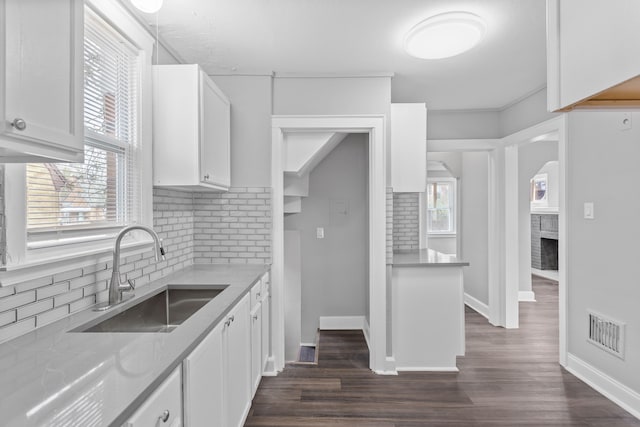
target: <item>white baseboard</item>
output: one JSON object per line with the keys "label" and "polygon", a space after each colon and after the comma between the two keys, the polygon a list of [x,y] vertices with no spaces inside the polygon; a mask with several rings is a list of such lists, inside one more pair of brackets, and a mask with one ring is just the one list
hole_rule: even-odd
{"label": "white baseboard", "polygon": [[363,320],[363,327],[362,329],[369,352],[371,352],[370,337],[370,328],[369,324],[366,319],[365,317]]}
{"label": "white baseboard", "polygon": [[519,291],[518,296],[518,301],[521,302],[536,302],[535,295],[536,294],[532,291]]}
{"label": "white baseboard", "polygon": [[464,303],[478,313],[489,320],[489,309],[488,305],[483,303],[469,294],[465,293],[464,296]]}
{"label": "white baseboard", "polygon": [[319,330],[363,330],[366,322],[365,316],[323,316],[319,318]]}
{"label": "white baseboard", "polygon": [[459,372],[459,369],[456,367],[397,367],[397,371],[401,372],[402,371],[425,372]]}
{"label": "white baseboard", "polygon": [[376,370],[375,373],[379,375],[398,375],[398,373],[396,369],[396,363],[395,358],[391,356],[391,357],[387,356],[385,359],[385,363],[384,370]]}
{"label": "white baseboard", "polygon": [[569,353],[567,359],[567,364],[566,369],[574,375],[589,385],[597,391],[636,417],[640,419],[640,393],[635,391],[607,375],[574,355]]}
{"label": "white baseboard", "polygon": [[267,360],[265,368],[263,374],[263,376],[277,376],[278,372],[275,368],[275,360],[273,356],[270,356]]}

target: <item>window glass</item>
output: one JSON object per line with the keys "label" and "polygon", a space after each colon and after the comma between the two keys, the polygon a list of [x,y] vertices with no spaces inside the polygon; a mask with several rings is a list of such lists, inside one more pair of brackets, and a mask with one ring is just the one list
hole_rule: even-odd
{"label": "window glass", "polygon": [[429,182],[427,186],[427,228],[429,233],[455,233],[454,201],[454,186],[453,182]]}
{"label": "window glass", "polygon": [[64,230],[84,230],[88,228],[119,227],[137,218],[139,211],[140,189],[139,168],[137,163],[138,139],[139,56],[137,50],[119,33],[86,6],[85,11],[84,65],[84,107],[85,151],[84,162],[72,164],[65,163],[27,164],[27,230],[31,235],[35,233],[54,232],[57,236]]}

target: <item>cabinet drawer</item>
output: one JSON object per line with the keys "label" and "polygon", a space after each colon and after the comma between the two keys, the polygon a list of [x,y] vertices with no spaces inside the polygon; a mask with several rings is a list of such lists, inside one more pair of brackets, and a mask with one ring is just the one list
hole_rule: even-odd
{"label": "cabinet drawer", "polygon": [[149,397],[136,411],[123,426],[126,427],[182,427],[182,410],[181,381],[180,368],[177,368]]}

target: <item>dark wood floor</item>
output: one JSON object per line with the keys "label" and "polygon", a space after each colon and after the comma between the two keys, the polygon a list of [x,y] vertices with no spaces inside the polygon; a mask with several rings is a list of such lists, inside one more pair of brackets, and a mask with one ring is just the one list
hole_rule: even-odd
{"label": "dark wood floor", "polygon": [[262,380],[245,426],[280,427],[296,426],[317,427],[321,426],[350,427],[491,426],[640,426],[639,421],[558,366],[558,302],[557,283],[534,276],[534,289],[538,302],[520,304],[521,329],[507,330],[490,326],[484,318],[469,309],[466,314],[467,355],[458,359],[459,373],[402,373],[397,376],[378,376],[368,370],[368,352],[362,333],[358,331],[323,331],[320,335],[318,366],[288,365],[278,377],[266,377]]}

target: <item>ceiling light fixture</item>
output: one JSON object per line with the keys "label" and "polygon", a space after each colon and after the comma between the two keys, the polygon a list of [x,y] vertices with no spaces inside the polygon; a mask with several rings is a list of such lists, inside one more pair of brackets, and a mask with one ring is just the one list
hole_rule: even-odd
{"label": "ceiling light fixture", "polygon": [[478,44],[484,35],[486,27],[484,21],[477,15],[466,12],[449,12],[433,16],[419,23],[408,32],[404,40],[404,50],[412,56],[423,59],[440,59],[455,56],[469,50]]}
{"label": "ceiling light fixture", "polygon": [[138,9],[143,12],[148,13],[156,13],[162,6],[164,0],[131,0],[131,3]]}

